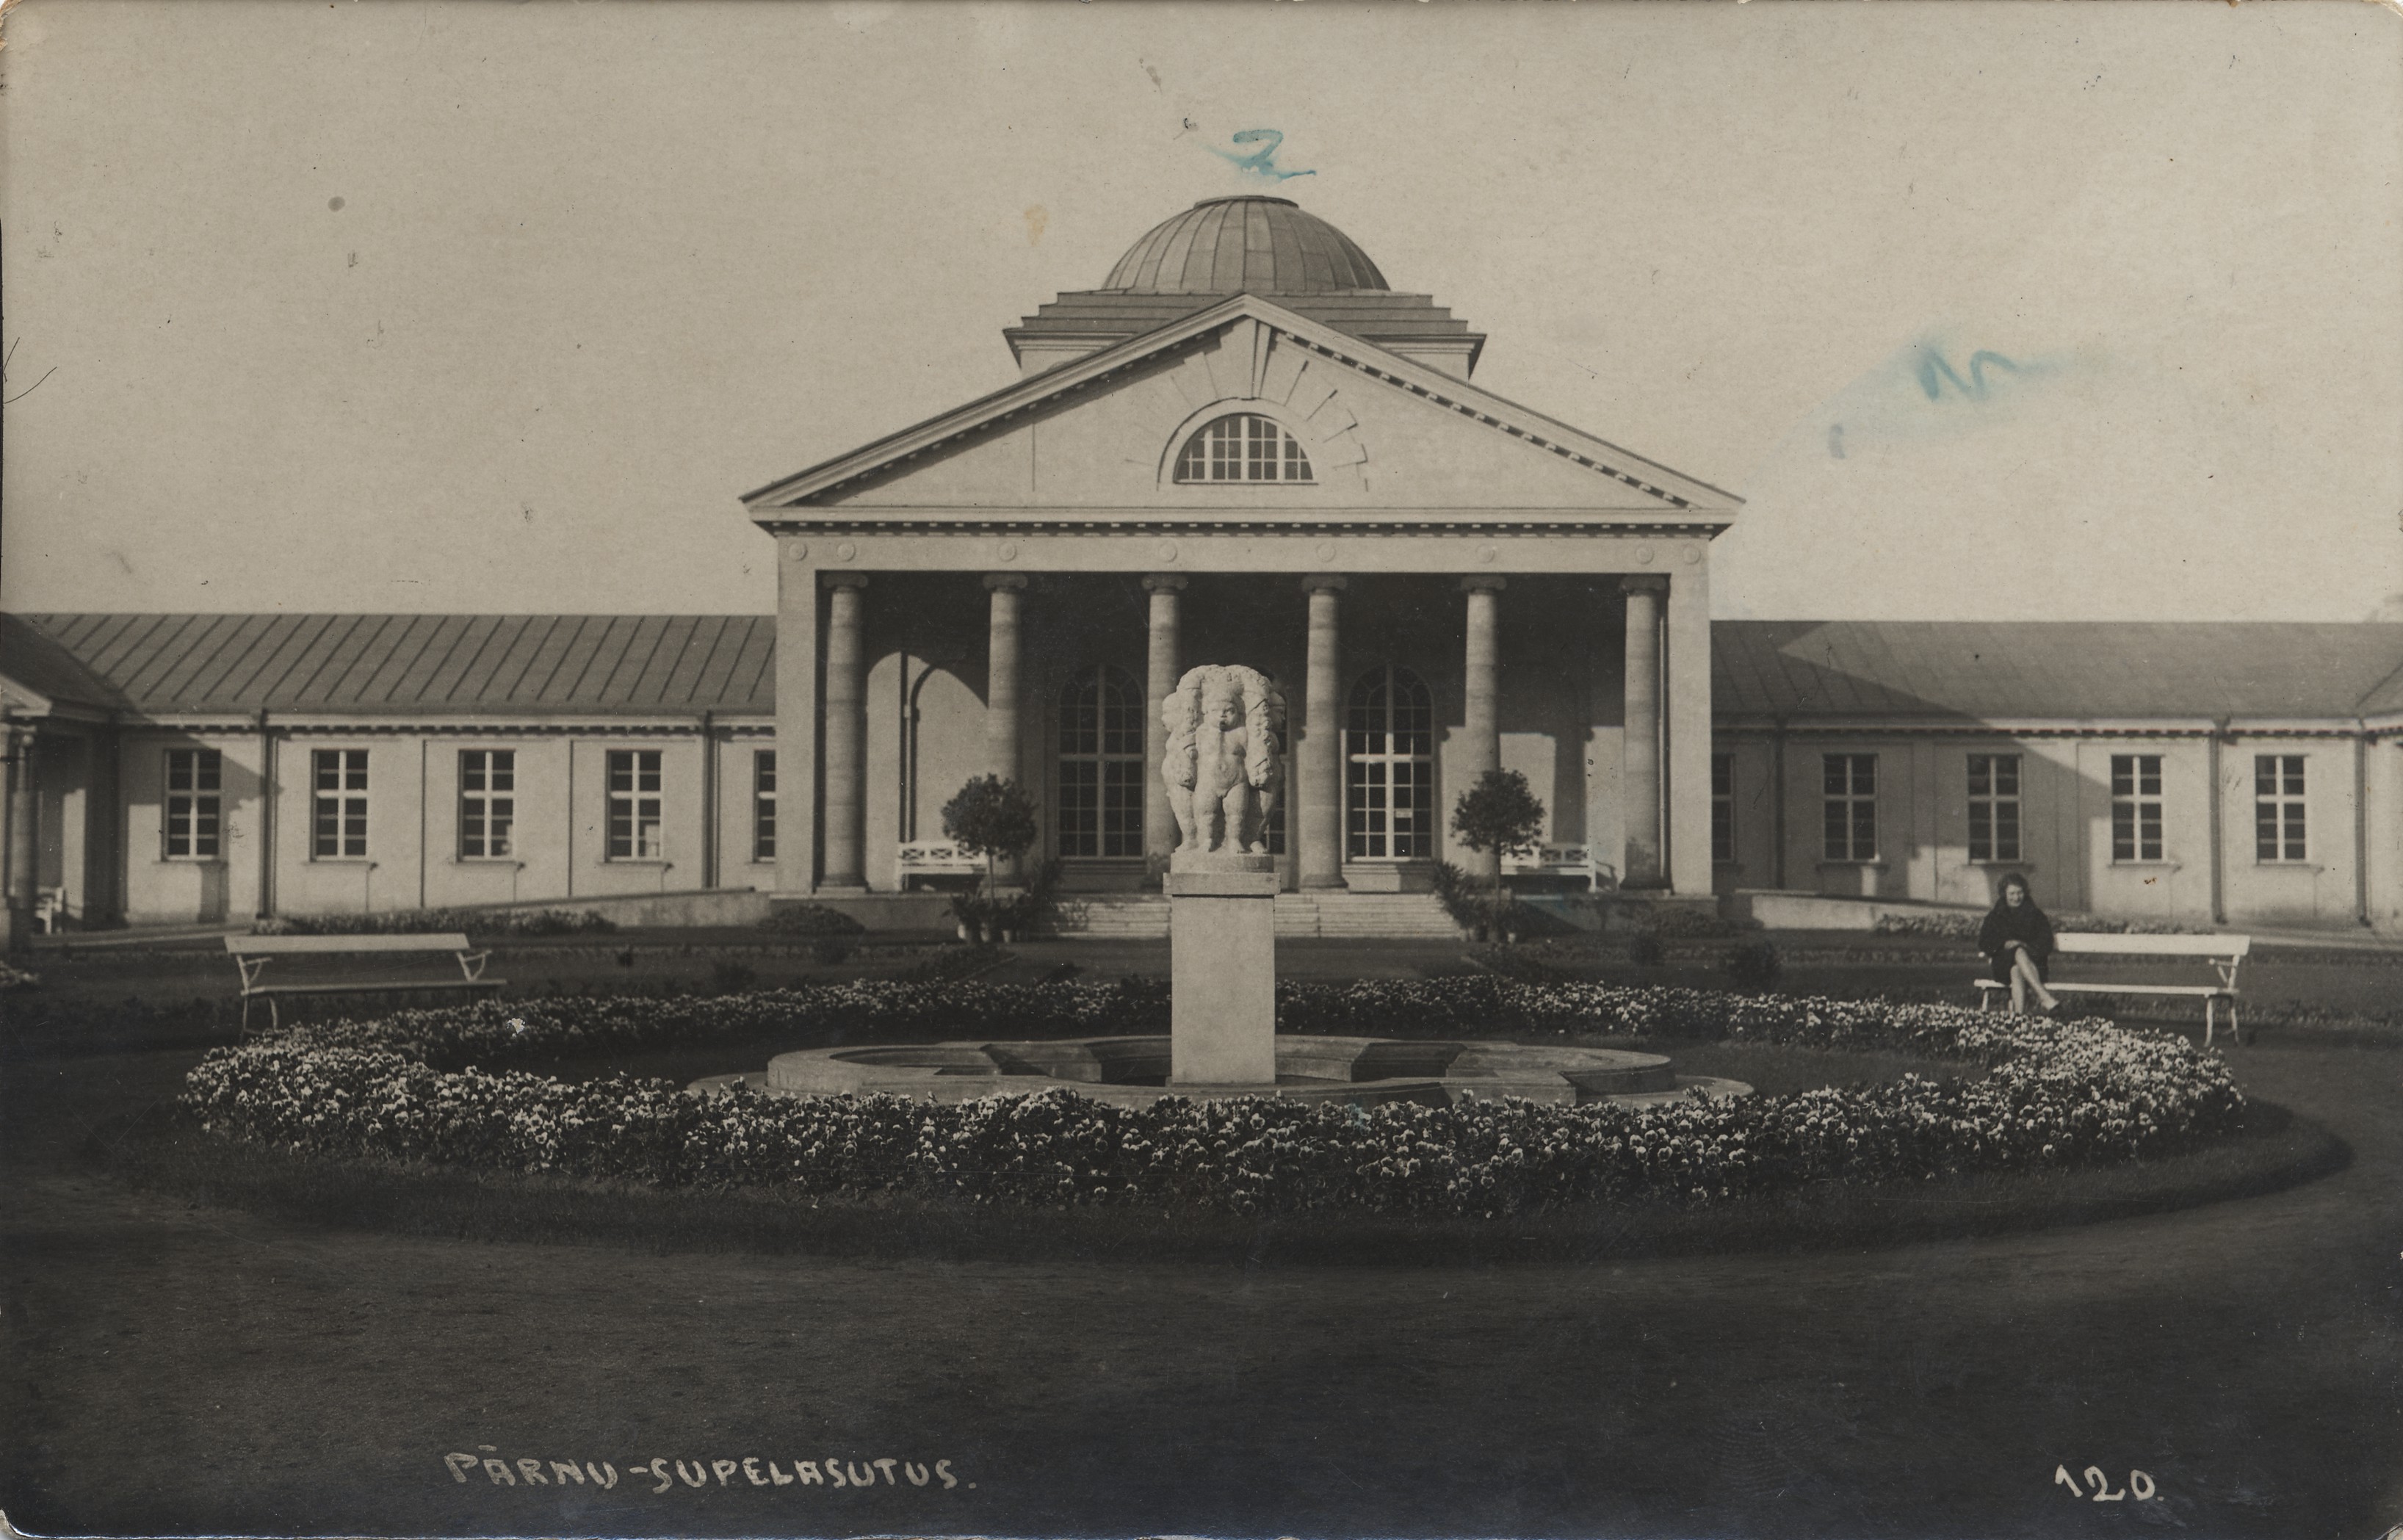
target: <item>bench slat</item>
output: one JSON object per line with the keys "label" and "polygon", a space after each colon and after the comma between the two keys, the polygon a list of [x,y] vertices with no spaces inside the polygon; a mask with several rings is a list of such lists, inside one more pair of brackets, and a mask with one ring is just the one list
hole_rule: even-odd
{"label": "bench slat", "polygon": [[244,998],[269,995],[402,992],[472,989],[503,986],[508,981],[499,978],[461,979],[454,978],[425,980],[383,980],[340,983],[274,984],[248,987],[242,992]]}
{"label": "bench slat", "polygon": [[2250,935],[2139,935],[2106,933],[2068,932],[2055,935],[2056,952],[2144,956],[2184,956],[2234,958],[2248,955],[2251,938]]}
{"label": "bench slat", "polygon": [[470,941],[463,932],[407,935],[226,936],[225,950],[233,955],[296,955],[385,952],[465,951],[472,950]]}

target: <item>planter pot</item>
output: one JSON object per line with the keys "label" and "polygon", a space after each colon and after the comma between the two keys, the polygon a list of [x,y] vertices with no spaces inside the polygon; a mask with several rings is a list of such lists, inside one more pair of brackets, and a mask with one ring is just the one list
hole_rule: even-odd
{"label": "planter pot", "polygon": [[958,922],[956,925],[957,938],[964,943],[971,939],[969,926],[964,922]]}
{"label": "planter pot", "polygon": [[1005,945],[1013,944],[1015,937],[1015,931],[1005,927],[1000,933],[1001,943]]}
{"label": "planter pot", "polygon": [[987,925],[979,928],[979,936],[981,943],[989,945],[994,941],[994,932],[993,926]]}

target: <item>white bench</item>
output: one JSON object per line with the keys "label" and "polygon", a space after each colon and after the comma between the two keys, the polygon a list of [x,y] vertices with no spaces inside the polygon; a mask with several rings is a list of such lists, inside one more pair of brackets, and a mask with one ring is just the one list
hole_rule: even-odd
{"label": "white bench", "polygon": [[[2237,1012],[2237,975],[2243,959],[2249,953],[2249,935],[2146,935],[2072,932],[2055,935],[2055,956],[2174,957],[2204,959],[2217,976],[2217,983],[2153,984],[2048,980],[2047,987],[2055,993],[2188,996],[2202,999],[2205,1006],[2206,1046],[2213,1040],[2218,1006],[2225,1001],[2232,1037],[2243,1043]],[[1996,994],[2008,999],[2009,983],[1980,977],[1974,985],[1980,991],[1980,1009],[1991,1008]]]}
{"label": "white bench", "polygon": [[[483,970],[491,952],[474,950],[465,933],[409,935],[231,936],[223,944],[241,972],[242,1026],[246,1032],[252,1000],[264,999],[269,1005],[271,1025],[281,1025],[275,1000],[287,995],[392,992],[442,990],[488,990],[500,988],[507,980],[483,977]],[[406,953],[451,952],[461,969],[462,978],[341,979],[262,983],[259,978],[270,963],[279,958]]]}
{"label": "white bench", "polygon": [[907,890],[912,877],[945,877],[966,876],[981,879],[987,868],[981,858],[965,854],[951,840],[914,840],[902,842],[898,848],[898,873],[902,889]]}
{"label": "white bench", "polygon": [[1610,864],[1595,860],[1590,846],[1583,844],[1543,844],[1533,856],[1510,856],[1505,869],[1514,874],[1538,873],[1548,876],[1566,876],[1582,881],[1590,892],[1616,886],[1616,870]]}

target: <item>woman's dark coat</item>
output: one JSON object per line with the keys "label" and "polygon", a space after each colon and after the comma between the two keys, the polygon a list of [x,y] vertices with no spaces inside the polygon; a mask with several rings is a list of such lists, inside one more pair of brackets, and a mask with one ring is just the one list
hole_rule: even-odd
{"label": "woman's dark coat", "polygon": [[2049,960],[2054,950],[2053,925],[2030,897],[2015,908],[1999,899],[1982,923],[1977,944],[1994,970],[1990,978],[2007,981],[2012,963],[2007,943],[2015,940],[2022,943],[2035,964],[2039,978],[2048,978]]}

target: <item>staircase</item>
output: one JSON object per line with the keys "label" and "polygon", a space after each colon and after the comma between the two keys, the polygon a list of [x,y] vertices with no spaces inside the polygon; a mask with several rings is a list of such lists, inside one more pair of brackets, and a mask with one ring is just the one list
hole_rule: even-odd
{"label": "staircase", "polygon": [[[1459,939],[1460,930],[1431,895],[1396,893],[1283,893],[1275,896],[1274,928],[1280,937]],[[1117,894],[1076,897],[1063,902],[1058,933],[1068,939],[1160,939],[1169,934],[1169,903],[1163,895],[1153,894]]]}

